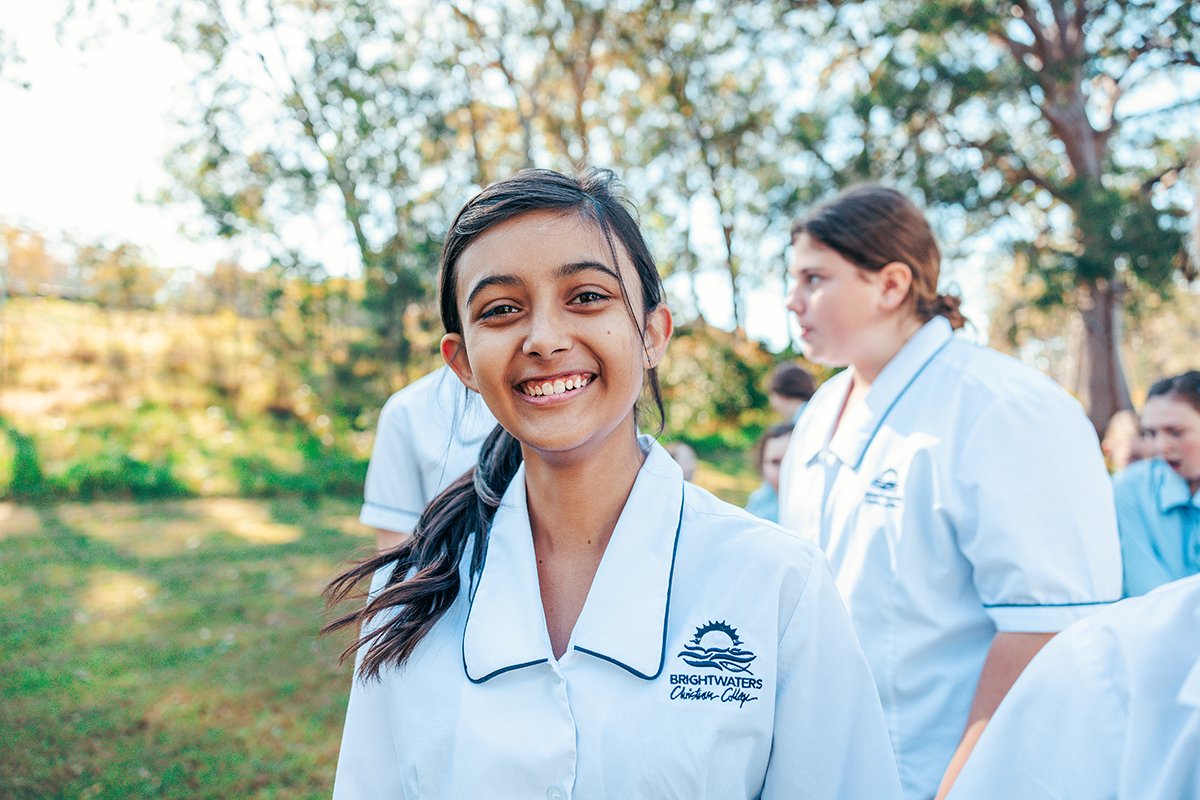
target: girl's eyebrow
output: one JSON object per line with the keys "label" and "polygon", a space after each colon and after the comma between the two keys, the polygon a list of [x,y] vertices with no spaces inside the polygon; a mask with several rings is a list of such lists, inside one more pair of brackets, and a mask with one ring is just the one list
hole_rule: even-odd
{"label": "girl's eyebrow", "polygon": [[[554,271],[553,278],[558,280],[589,271],[600,271],[620,283],[620,278],[614,269],[600,262],[585,260],[563,264]],[[493,286],[499,286],[520,287],[525,285],[524,280],[517,276],[508,274],[498,274],[487,276],[479,280],[471,289],[467,297],[466,304],[469,308],[481,291]]]}
{"label": "girl's eyebrow", "polygon": [[599,271],[620,282],[620,276],[609,266],[600,262],[584,260],[586,261],[570,262],[562,265],[555,271],[554,276],[556,279],[560,279],[573,276],[586,271]]}
{"label": "girl's eyebrow", "polygon": [[504,274],[486,276],[480,280],[471,288],[466,301],[468,308],[472,304],[480,292],[492,286],[505,286],[520,287],[524,285],[524,281],[517,276]]}

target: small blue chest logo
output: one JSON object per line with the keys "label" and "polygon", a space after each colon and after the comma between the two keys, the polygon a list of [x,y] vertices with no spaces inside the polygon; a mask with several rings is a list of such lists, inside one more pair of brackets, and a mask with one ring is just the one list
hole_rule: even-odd
{"label": "small blue chest logo", "polygon": [[899,476],[897,470],[893,468],[884,470],[871,481],[870,488],[864,495],[864,503],[872,505],[877,505],[889,509],[897,507],[901,501],[901,497],[897,489]]}
{"label": "small blue chest logo", "polygon": [[691,641],[685,644],[678,657],[691,666],[727,672],[753,674],[748,666],[757,658],[752,651],[741,648],[742,642],[735,629],[723,621],[709,621],[705,625],[698,627]]}

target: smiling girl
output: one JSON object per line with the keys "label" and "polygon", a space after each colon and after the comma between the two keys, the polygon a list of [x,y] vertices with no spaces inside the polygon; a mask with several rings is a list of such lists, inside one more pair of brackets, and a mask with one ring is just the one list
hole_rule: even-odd
{"label": "smiling girl", "polygon": [[685,483],[678,467],[653,439],[637,435],[638,401],[647,387],[662,415],[655,373],[673,330],[658,274],[632,213],[613,195],[610,172],[591,172],[577,179],[538,169],[486,188],[460,211],[445,241],[440,279],[444,358],[466,386],[479,392],[499,423],[483,447],[478,466],[430,504],[409,543],[346,571],[330,585],[331,603],[344,599],[361,580],[379,571],[368,603],[327,627],[363,626],[334,792],[336,798],[690,798],[898,797],[899,788],[881,710],[864,658],[818,549]]}
{"label": "smiling girl", "polygon": [[1200,572],[1200,371],[1190,371],[1157,382],[1150,389],[1141,417],[1143,440],[1151,458],[1134,464],[1115,476],[1114,487],[1123,560],[1125,593],[1128,597],[1143,594],[1159,585]]}
{"label": "smiling girl", "polygon": [[920,209],[898,192],[881,186],[861,186],[836,196],[793,227],[792,290],[786,303],[798,320],[806,357],[824,365],[849,367],[821,386],[798,421],[782,468],[780,524],[812,537],[825,551],[866,653],[884,703],[906,798],[930,798],[947,788],[987,720],[1023,667],[1053,633],[1120,596],[1120,561],[1110,487],[1096,436],[1079,405],[1049,379],[998,353],[953,338],[952,330],[963,325],[956,298],[938,292],[939,247]]}

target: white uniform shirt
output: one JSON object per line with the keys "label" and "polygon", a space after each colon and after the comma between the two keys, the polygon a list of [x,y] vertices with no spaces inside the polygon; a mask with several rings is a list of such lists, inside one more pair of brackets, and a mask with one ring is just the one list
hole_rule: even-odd
{"label": "white uniform shirt", "polygon": [[1054,632],[1121,596],[1121,569],[1111,488],[1095,434],[1078,404],[1049,379],[998,353],[954,339],[949,324],[939,316],[922,327],[884,368],[859,406],[847,410],[831,439],[831,432],[850,385],[850,369],[823,384],[799,420],[782,467],[780,524],[815,538],[826,553],[877,682],[907,798],[932,798],[960,738],[988,649],[996,632]]}
{"label": "white uniform shirt", "polygon": [[823,558],[813,545],[683,482],[680,468],[659,445],[643,440],[650,449],[600,564],[564,656],[554,659],[543,612],[521,467],[503,498],[488,539],[485,563],[471,594],[464,589],[403,667],[386,669],[381,682],[354,681],[333,796],[339,800],[386,798],[603,799],[898,798],[899,787],[882,712],[867,665]]}
{"label": "white uniform shirt", "polygon": [[359,520],[370,527],[400,532],[411,532],[428,503],[447,486],[476,464],[481,444],[497,423],[476,393],[468,391],[448,367],[443,367],[410,384],[391,396],[381,412],[365,485],[365,496]]}
{"label": "white uniform shirt", "polygon": [[1147,595],[1126,601],[1073,626],[1052,640],[1025,670],[999,708],[955,783],[952,800],[978,800],[1015,798],[1073,800],[1181,800],[1200,797],[1200,575],[1163,586]]}

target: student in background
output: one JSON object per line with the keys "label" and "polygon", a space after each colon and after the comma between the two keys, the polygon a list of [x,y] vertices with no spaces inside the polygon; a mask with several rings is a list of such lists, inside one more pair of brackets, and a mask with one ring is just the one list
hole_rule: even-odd
{"label": "student in background", "polygon": [[950,800],[1012,800],[1016,798],[1054,798],[1064,800],[1178,800],[1200,798],[1200,575],[1169,584],[1143,597],[1126,600],[1068,628],[1045,647],[1023,673],[1000,706],[950,792]]}
{"label": "student in background", "polygon": [[778,522],[779,514],[778,489],[781,465],[794,427],[792,423],[785,423],[769,427],[760,438],[755,448],[755,454],[759,471],[762,478],[762,484],[748,498],[746,510],[758,517],[773,522]]}
{"label": "student in background", "polygon": [[793,227],[790,308],[798,319],[805,355],[811,362],[848,368],[822,385],[797,422],[781,475],[781,525],[813,537],[827,553],[880,690],[907,799],[924,800],[946,791],[989,717],[1024,666],[1056,631],[1120,598],[1120,560],[1110,483],[1094,429],[1077,402],[1049,379],[1008,357],[954,338],[952,331],[964,323],[957,298],[939,292],[940,250],[923,213],[898,191],[879,186],[860,186],[843,192]]}
{"label": "student in background", "polygon": [[381,551],[401,544],[415,527],[421,514],[432,499],[477,462],[479,450],[486,435],[494,429],[496,422],[477,394],[466,389],[449,368],[443,367],[403,387],[390,397],[381,411],[364,490],[364,500],[359,520],[377,531],[377,548]]}
{"label": "student in background", "polygon": [[1114,489],[1123,560],[1125,595],[1140,595],[1161,584],[1200,572],[1200,371],[1190,371],[1157,382],[1150,390],[1141,418],[1144,445],[1152,457],[1131,465],[1114,477]]}
{"label": "student in background", "polygon": [[814,394],[815,386],[812,376],[803,368],[794,362],[786,362],[776,368],[771,375],[768,386],[768,401],[773,411],[784,421],[794,423],[799,417],[804,407]]}
{"label": "student in background", "polygon": [[1140,421],[1136,413],[1128,408],[1115,413],[1106,425],[1101,442],[1101,448],[1111,473],[1116,473],[1147,457],[1147,452],[1143,442]]}

